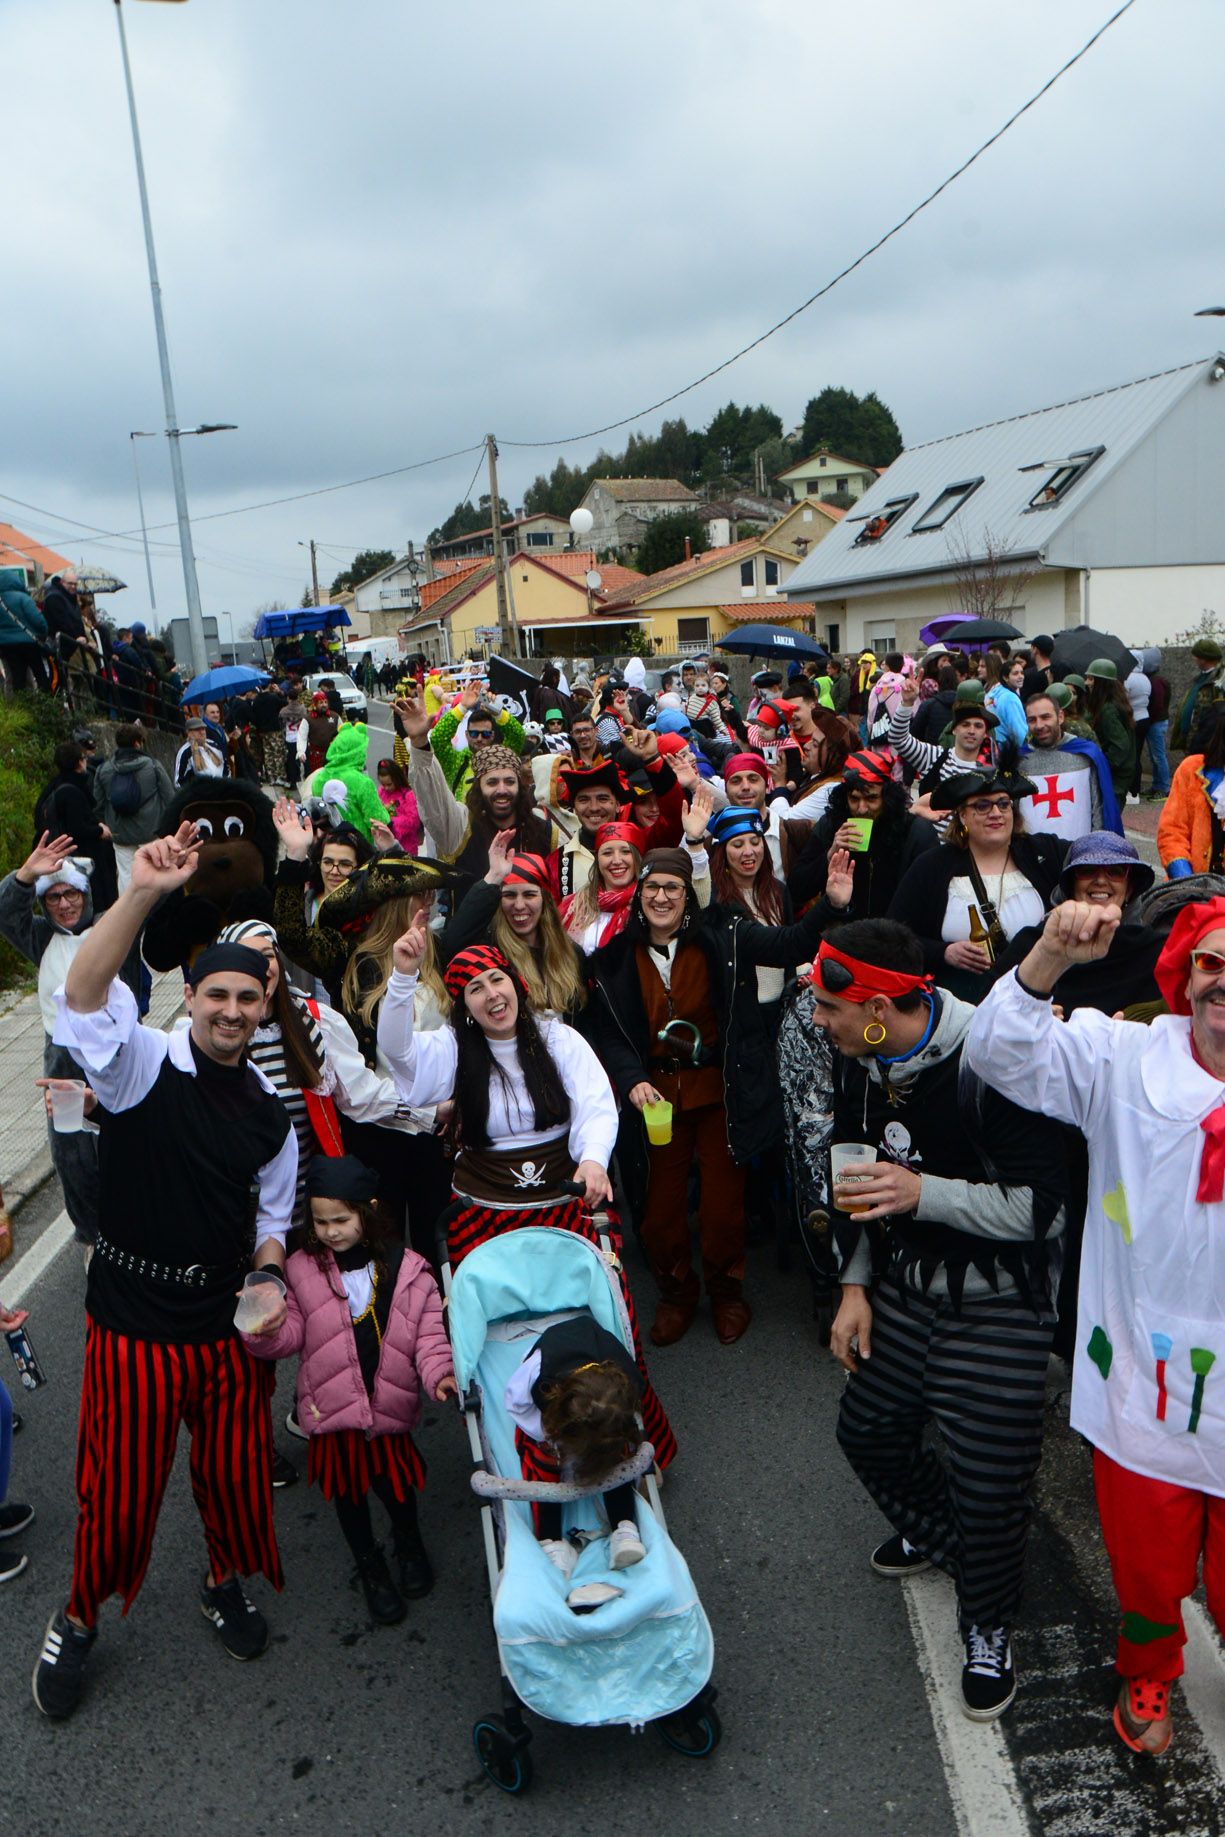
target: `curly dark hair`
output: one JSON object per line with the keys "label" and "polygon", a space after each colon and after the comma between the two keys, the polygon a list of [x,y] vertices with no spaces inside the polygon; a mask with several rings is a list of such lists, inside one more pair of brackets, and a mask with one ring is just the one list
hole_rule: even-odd
{"label": "curly dark hair", "polygon": [[579,1485],[598,1485],[619,1464],[636,1453],[643,1439],[637,1420],[638,1399],[628,1374],[619,1366],[607,1360],[572,1371],[548,1386],[543,1394],[540,1413],[545,1437],[557,1450],[564,1469],[571,1471]]}

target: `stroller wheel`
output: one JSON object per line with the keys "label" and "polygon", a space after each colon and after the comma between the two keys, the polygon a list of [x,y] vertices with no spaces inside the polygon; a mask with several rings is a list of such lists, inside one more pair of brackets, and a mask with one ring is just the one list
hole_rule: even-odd
{"label": "stroller wheel", "polygon": [[677,1752],[691,1758],[707,1758],[713,1753],[721,1738],[722,1731],[720,1718],[712,1703],[703,1705],[699,1702],[672,1716],[661,1720],[658,1725],[660,1734],[666,1744]]}
{"label": "stroller wheel", "polygon": [[478,1759],[486,1775],[501,1791],[514,1795],[524,1793],[532,1783],[533,1767],[526,1736],[513,1737],[500,1717],[491,1716],[474,1724],[473,1739]]}

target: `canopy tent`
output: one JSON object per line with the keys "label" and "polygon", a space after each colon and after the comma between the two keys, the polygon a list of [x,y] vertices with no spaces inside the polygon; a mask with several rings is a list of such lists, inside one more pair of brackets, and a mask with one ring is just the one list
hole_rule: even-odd
{"label": "canopy tent", "polygon": [[253,630],[253,639],[277,638],[319,631],[326,628],[347,627],[352,623],[343,605],[310,607],[262,613]]}

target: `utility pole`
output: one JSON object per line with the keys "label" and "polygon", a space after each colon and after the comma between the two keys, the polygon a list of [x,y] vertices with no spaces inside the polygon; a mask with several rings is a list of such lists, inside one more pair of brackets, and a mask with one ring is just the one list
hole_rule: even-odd
{"label": "utility pole", "polygon": [[500,511],[500,499],[497,474],[497,447],[495,437],[490,433],[486,436],[491,512],[491,524],[501,653],[511,659],[519,655],[517,624],[508,601],[505,574],[505,563]]}
{"label": "utility pole", "polygon": [[314,539],[309,542],[313,588],[313,602],[315,607],[319,607],[321,603],[317,563],[316,546]]}

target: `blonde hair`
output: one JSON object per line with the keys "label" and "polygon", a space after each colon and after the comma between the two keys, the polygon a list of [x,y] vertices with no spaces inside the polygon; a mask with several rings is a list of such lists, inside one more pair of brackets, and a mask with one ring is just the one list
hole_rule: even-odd
{"label": "blonde hair", "polygon": [[551,898],[545,892],[542,902],[538,931],[539,943],[535,949],[516,933],[505,917],[500,903],[490,925],[490,937],[525,984],[532,1007],[539,1013],[549,1009],[562,1015],[586,1004],[587,992],[572,942],[563,927]]}
{"label": "blonde hair", "polygon": [[[357,1014],[366,1028],[373,1027],[377,1009],[384,995],[394,965],[393,948],[395,942],[407,929],[422,903],[428,903],[429,895],[407,894],[386,901],[379,906],[346,963],[341,989],[342,1005],[347,1012]],[[419,980],[436,999],[444,1016],[450,1013],[451,1001],[439,973],[433,934],[427,930],[426,947],[419,970]],[[377,964],[378,978],[374,983],[364,983],[361,972],[365,960]]]}
{"label": "blonde hair", "polygon": [[[569,917],[571,931],[578,933],[597,921],[599,915],[598,896],[602,889],[597,846],[587,880],[574,894]],[[641,868],[641,856],[638,850],[634,850]]]}

